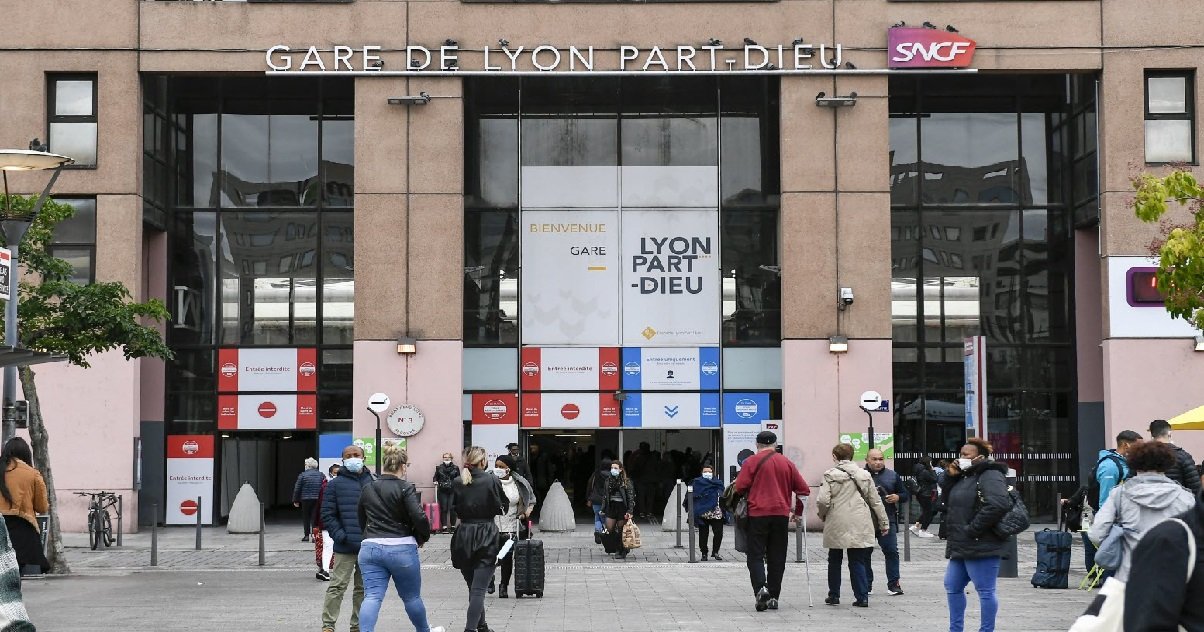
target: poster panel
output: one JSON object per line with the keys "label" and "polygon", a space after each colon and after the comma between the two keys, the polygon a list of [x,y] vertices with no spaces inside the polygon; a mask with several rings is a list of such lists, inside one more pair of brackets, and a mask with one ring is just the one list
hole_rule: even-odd
{"label": "poster panel", "polygon": [[723,394],[723,424],[757,424],[760,431],[759,425],[769,420],[770,402],[769,393],[729,392]]}
{"label": "poster panel", "polygon": [[318,459],[320,471],[329,478],[329,467],[334,464],[341,464],[343,449],[353,444],[353,437],[351,433],[323,433],[318,436]]}
{"label": "poster panel", "polygon": [[217,369],[218,392],[226,393],[243,391],[264,392],[315,392],[317,388],[317,350],[313,348],[223,348],[218,350]]}
{"label": "poster panel", "polygon": [[612,393],[559,393],[544,392],[522,394],[521,425],[525,428],[589,429],[597,428],[620,428],[620,402],[615,400]]}
{"label": "poster panel", "polygon": [[720,351],[718,347],[687,348],[639,348],[629,347],[622,350],[622,388],[627,391],[720,390]]}
{"label": "poster panel", "polygon": [[726,484],[730,485],[734,482],[745,460],[756,453],[757,449],[755,443],[756,437],[761,428],[760,423],[724,423],[723,428],[723,461],[725,469]]}
{"label": "poster panel", "polygon": [[317,394],[240,394],[238,395],[218,395],[218,429],[223,430],[315,430],[317,426]]}
{"label": "poster panel", "polygon": [[[839,443],[850,443],[854,448],[854,455],[852,460],[857,463],[865,462],[869,449],[869,433],[841,433],[839,437]],[[885,459],[894,459],[893,432],[874,432],[874,447],[883,451]]]}
{"label": "poster panel", "polygon": [[550,391],[617,390],[620,386],[620,349],[616,347],[523,347],[521,351],[521,385],[523,391]]}
{"label": "poster panel", "polygon": [[580,210],[576,211],[523,211],[521,226],[522,271],[521,286],[523,344],[545,346],[617,346],[620,315],[615,291],[619,281],[619,249],[618,210]]}
{"label": "poster panel", "polygon": [[634,347],[653,346],[693,346],[718,345],[720,340],[719,214],[717,210],[623,210],[622,345]]}
{"label": "poster panel", "polygon": [[965,428],[967,436],[988,437],[988,420],[986,408],[987,396],[986,360],[985,356],[986,336],[971,336],[964,338],[963,368],[965,391]]}
{"label": "poster panel", "polygon": [[[376,441],[374,436],[353,439],[352,444],[360,447],[364,453],[364,461],[365,467],[372,469],[374,474],[377,463],[377,456]],[[391,445],[397,445],[404,450],[407,448],[407,439],[394,437],[382,437],[382,444],[386,446]]]}
{"label": "poster panel", "polygon": [[212,515],[214,480],[214,437],[210,435],[167,435],[167,479],[165,508],[166,524],[173,525],[196,524],[198,511],[197,499],[200,498],[200,511],[202,515],[202,524],[212,524]]}
{"label": "poster panel", "polygon": [[629,428],[718,428],[720,424],[720,398],[718,393],[668,393],[647,392],[643,393],[629,393],[623,404],[623,426]]}

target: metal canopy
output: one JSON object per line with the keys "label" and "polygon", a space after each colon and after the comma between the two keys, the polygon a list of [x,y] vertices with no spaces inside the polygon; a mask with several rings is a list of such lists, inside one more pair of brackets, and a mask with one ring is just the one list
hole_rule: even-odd
{"label": "metal canopy", "polygon": [[66,361],[66,357],[43,352],[16,347],[8,347],[0,346],[0,367],[16,367],[53,362]]}

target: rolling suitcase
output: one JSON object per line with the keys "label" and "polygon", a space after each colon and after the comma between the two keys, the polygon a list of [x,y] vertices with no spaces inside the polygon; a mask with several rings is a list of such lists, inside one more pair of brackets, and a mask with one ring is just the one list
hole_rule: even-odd
{"label": "rolling suitcase", "polygon": [[441,530],[441,523],[440,508],[438,503],[425,503],[423,507],[432,531],[433,532]]}
{"label": "rolling suitcase", "polygon": [[528,539],[516,541],[512,554],[514,558],[514,577],[515,597],[520,598],[524,596],[532,595],[538,598],[542,598],[544,589],[545,569],[544,549],[542,540]]}
{"label": "rolling suitcase", "polygon": [[1037,569],[1032,577],[1031,582],[1034,587],[1064,589],[1068,588],[1068,578],[1071,562],[1072,534],[1066,531],[1046,529],[1034,534],[1037,545]]}

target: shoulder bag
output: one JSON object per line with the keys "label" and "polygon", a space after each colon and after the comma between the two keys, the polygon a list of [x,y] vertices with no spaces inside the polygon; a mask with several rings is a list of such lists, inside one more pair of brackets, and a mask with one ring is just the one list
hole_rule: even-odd
{"label": "shoulder bag", "polygon": [[1123,485],[1114,491],[1117,495],[1115,517],[1111,528],[1097,550],[1095,558],[1095,564],[1107,570],[1115,571],[1119,569],[1123,562],[1125,553],[1124,538],[1126,529],[1121,522],[1122,513]]}
{"label": "shoulder bag", "polygon": [[[731,509],[735,522],[742,528],[747,527],[748,511],[748,493],[744,493],[734,492],[737,497],[734,507]],[[751,474],[749,486],[749,491],[751,492],[757,476],[763,467],[776,453],[776,451],[770,451],[770,454],[759,462],[756,470]],[[735,486],[734,483],[730,488],[734,490]]]}
{"label": "shoulder bag", "polygon": [[[994,534],[1003,539],[1017,535],[1030,527],[1030,521],[1027,509],[1019,493],[1012,487],[1008,487],[1007,492],[1010,503],[1010,507],[1007,513],[998,520],[991,528]],[[980,483],[976,480],[977,497],[981,508],[985,502]]]}
{"label": "shoulder bag", "polygon": [[[842,470],[849,474],[850,479],[858,490],[858,495],[866,505],[869,513],[871,524],[871,532],[876,539],[881,533],[873,511],[872,504],[866,498],[866,493],[856,479],[854,475],[846,470]],[[889,515],[888,517],[888,529],[889,527]]]}

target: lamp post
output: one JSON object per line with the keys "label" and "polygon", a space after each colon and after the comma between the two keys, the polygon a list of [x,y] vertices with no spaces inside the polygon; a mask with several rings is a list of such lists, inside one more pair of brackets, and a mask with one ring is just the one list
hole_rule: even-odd
{"label": "lamp post", "polygon": [[[0,149],[0,171],[3,175],[4,192],[6,204],[0,211],[0,227],[3,231],[6,243],[11,252],[9,288],[5,312],[5,344],[11,351],[18,346],[18,329],[19,247],[28,229],[40,212],[63,167],[74,162],[71,158],[46,152],[35,139],[28,150]],[[8,185],[8,171],[37,171],[54,170],[34,205],[28,210],[14,211]],[[16,426],[12,412],[15,406],[16,396],[17,369],[16,365],[4,367],[3,400],[3,418],[1,444],[15,436]]]}

